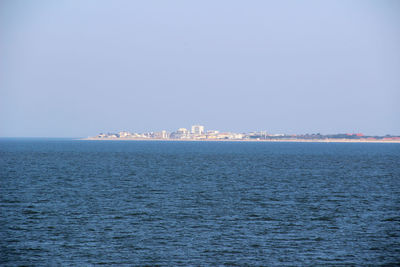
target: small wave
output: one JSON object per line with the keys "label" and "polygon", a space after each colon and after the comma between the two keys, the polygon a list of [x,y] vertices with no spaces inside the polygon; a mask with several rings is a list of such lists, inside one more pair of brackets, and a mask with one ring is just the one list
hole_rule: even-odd
{"label": "small wave", "polygon": [[27,215],[34,214],[38,214],[40,213],[34,210],[26,209],[27,210],[23,210],[22,213]]}
{"label": "small wave", "polygon": [[314,221],[330,221],[334,218],[332,217],[326,216],[323,216],[315,218],[311,219]]}
{"label": "small wave", "polygon": [[390,217],[382,220],[387,222],[390,221],[400,221],[400,217],[398,216],[394,216],[396,217]]}

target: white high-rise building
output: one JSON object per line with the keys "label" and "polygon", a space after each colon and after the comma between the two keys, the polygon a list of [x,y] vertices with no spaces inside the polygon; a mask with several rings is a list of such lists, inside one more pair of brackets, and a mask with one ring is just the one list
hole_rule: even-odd
{"label": "white high-rise building", "polygon": [[166,130],[162,130],[161,134],[161,138],[165,139],[168,138],[168,135]]}
{"label": "white high-rise building", "polygon": [[193,134],[200,135],[204,133],[204,126],[200,125],[193,125],[191,128],[191,133]]}

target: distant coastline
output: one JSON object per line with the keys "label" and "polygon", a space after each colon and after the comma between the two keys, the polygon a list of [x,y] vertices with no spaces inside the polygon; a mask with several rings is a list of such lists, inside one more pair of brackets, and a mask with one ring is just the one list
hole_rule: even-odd
{"label": "distant coastline", "polygon": [[231,132],[221,132],[218,130],[206,130],[205,126],[197,124],[198,125],[192,125],[190,129],[184,128],[180,128],[173,132],[169,132],[165,130],[159,131],[153,131],[141,133],[135,132],[123,131],[111,133],[101,133],[95,136],[82,139],[83,140],[136,141],[197,141],[201,142],[208,141],[220,141],[224,142],[228,141],[237,142],[300,142],[335,143],[400,143],[400,136],[387,135],[383,136],[367,136],[361,133],[319,134],[321,133],[305,134],[298,134],[270,133],[266,131],[256,131],[239,133]]}
{"label": "distant coastline", "polygon": [[259,139],[261,140],[253,139],[172,139],[150,138],[105,138],[89,137],[87,138],[78,139],[78,140],[101,141],[163,141],[167,142],[171,141],[184,142],[288,142],[311,143],[400,143],[400,140],[379,140],[357,139],[289,139],[291,138],[285,139]]}

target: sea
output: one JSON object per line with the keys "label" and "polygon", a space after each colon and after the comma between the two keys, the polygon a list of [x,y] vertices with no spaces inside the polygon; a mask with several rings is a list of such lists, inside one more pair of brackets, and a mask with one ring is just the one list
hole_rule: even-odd
{"label": "sea", "polygon": [[284,266],[400,266],[400,144],[372,143],[296,143],[274,142],[92,141],[65,139],[18,139],[2,138],[0,142],[0,266],[7,266]]}

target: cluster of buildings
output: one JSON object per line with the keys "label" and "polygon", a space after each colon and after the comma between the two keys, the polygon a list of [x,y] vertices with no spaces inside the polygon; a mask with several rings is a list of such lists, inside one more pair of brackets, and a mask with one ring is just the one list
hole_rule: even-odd
{"label": "cluster of buildings", "polygon": [[203,140],[210,139],[208,140],[231,139],[238,140],[246,138],[246,134],[241,134],[229,132],[220,132],[216,130],[210,130],[206,131],[204,125],[193,125],[190,129],[184,128],[180,128],[173,132],[168,132],[165,130],[158,132],[134,133],[123,131],[116,133],[106,133],[108,134],[101,133],[94,138],[99,139],[114,139],[118,138],[123,139],[173,139],[196,140]]}
{"label": "cluster of buildings", "polygon": [[264,131],[244,133],[222,132],[215,130],[207,130],[206,132],[204,125],[193,125],[190,129],[184,128],[180,128],[173,132],[168,132],[165,130],[158,132],[153,132],[139,133],[123,131],[116,133],[110,133],[104,134],[102,133],[89,139],[132,139],[143,140],[147,139],[162,140],[267,140],[273,141],[286,140],[315,140],[319,141],[330,140],[344,140],[367,141],[400,141],[400,136],[365,136],[360,133],[330,134],[331,135],[315,134],[302,134],[298,135],[276,134],[270,134]]}

